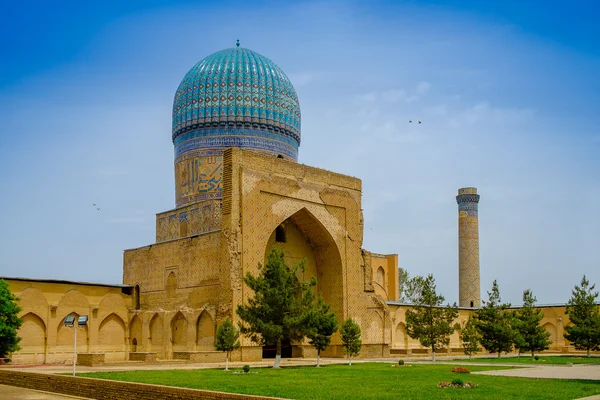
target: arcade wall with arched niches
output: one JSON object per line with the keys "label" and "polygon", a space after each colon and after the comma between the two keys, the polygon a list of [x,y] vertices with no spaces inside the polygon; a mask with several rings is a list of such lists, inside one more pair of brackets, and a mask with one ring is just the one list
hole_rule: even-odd
{"label": "arcade wall with arched niches", "polygon": [[64,318],[69,315],[85,315],[89,317],[87,327],[77,329],[77,352],[104,352],[106,360],[125,360],[129,351],[127,344],[129,313],[132,306],[132,288],[121,285],[102,285],[63,281],[5,278],[12,293],[19,298],[19,305],[22,309],[20,316],[23,322],[17,334],[22,338],[20,344],[21,349],[10,356],[14,363],[71,363],[73,358],[74,336],[73,328],[64,326]]}
{"label": "arcade wall with arched niches", "polygon": [[[551,343],[547,352],[574,353],[579,353],[564,337],[565,327],[569,325],[569,319],[564,305],[558,305],[554,306],[543,306],[537,307],[543,312],[544,316],[539,325],[543,327],[550,335],[549,339]],[[392,353],[399,354],[421,354],[428,353],[429,350],[420,345],[419,341],[408,336],[406,329],[406,311],[411,309],[411,305],[404,305],[397,303],[388,304],[390,308],[391,322],[391,329],[390,329]],[[463,354],[463,347],[460,336],[462,330],[470,317],[475,313],[475,309],[467,308],[460,308],[458,317],[453,323],[458,327],[450,337],[450,343],[449,347],[446,351],[453,354]]]}

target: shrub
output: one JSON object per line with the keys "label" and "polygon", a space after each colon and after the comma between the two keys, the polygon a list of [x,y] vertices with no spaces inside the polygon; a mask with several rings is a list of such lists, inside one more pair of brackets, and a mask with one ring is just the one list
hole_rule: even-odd
{"label": "shrub", "polygon": [[444,381],[440,382],[438,386],[441,388],[464,388],[468,389],[472,388],[476,388],[479,386],[478,385],[471,382],[472,381],[467,381],[465,384],[461,379],[455,379],[451,382]]}
{"label": "shrub", "polygon": [[401,366],[405,364],[404,360],[400,359],[398,362],[398,366],[399,365]]}
{"label": "shrub", "polygon": [[539,356],[536,355],[534,358],[537,362],[539,360]]}
{"label": "shrub", "polygon": [[248,365],[244,365],[242,368],[245,373],[248,373],[250,370],[250,366]]}
{"label": "shrub", "polygon": [[465,373],[469,374],[472,372],[468,369],[463,367],[456,367],[451,370],[454,373]]}

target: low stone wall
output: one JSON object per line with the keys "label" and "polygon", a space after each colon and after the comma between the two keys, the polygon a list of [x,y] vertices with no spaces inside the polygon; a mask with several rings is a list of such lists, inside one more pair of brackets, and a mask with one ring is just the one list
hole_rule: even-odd
{"label": "low stone wall", "polygon": [[77,353],[77,365],[88,366],[92,366],[90,367],[102,365],[105,363],[105,357],[104,353]]}
{"label": "low stone wall", "polygon": [[158,354],[155,352],[131,352],[130,351],[129,356],[130,361],[140,361],[148,363],[152,363],[156,362],[157,358],[156,355]]}
{"label": "low stone wall", "polygon": [[207,351],[189,352],[186,351],[182,352],[173,352],[173,359],[185,360],[189,360],[191,362],[206,362],[210,363],[215,362],[225,362],[226,355],[225,352],[215,351]]}
{"label": "low stone wall", "polygon": [[385,344],[363,344],[361,350],[360,354],[358,358],[385,358],[390,357],[389,345]]}
{"label": "low stone wall", "polygon": [[57,375],[41,374],[1,369],[0,374],[0,384],[8,385],[93,399],[102,400],[153,400],[157,399],[172,400],[193,399],[220,400],[224,399],[245,400],[262,400],[277,399],[272,397],[247,395],[191,389],[136,383]]}

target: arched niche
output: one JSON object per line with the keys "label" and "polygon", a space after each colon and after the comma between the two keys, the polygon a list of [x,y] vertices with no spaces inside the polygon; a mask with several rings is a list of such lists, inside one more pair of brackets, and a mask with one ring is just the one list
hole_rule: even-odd
{"label": "arched niche", "polygon": [[173,351],[182,351],[187,349],[187,340],[188,322],[183,313],[179,311],[173,318],[171,321],[171,335],[173,347]]}
{"label": "arched niche", "polygon": [[215,325],[213,320],[209,313],[205,309],[200,315],[197,321],[196,327],[197,345],[197,349],[201,351],[210,351],[214,350],[214,343]]}
{"label": "arched niche", "polygon": [[130,322],[129,327],[130,335],[129,333],[130,346],[130,350],[134,352],[138,351],[138,346],[142,344],[142,323],[140,318],[136,314]]}
{"label": "arched niche", "polygon": [[377,269],[376,274],[376,281],[381,287],[385,289],[386,288],[385,281],[385,271],[383,267],[381,266],[380,265]]}
{"label": "arched niche", "polygon": [[177,288],[177,280],[176,275],[174,271],[171,271],[168,276],[166,282],[166,296],[170,298],[175,297]]}
{"label": "arched niche", "polygon": [[407,339],[406,324],[405,326],[404,322],[399,322],[396,326],[393,344],[395,348],[403,349],[407,349],[408,342]]}
{"label": "arched niche", "polygon": [[179,236],[180,238],[187,237],[188,235],[188,223],[187,219],[181,219],[179,225]]}
{"label": "arched niche", "polygon": [[557,330],[554,324],[547,322],[547,323],[543,325],[543,327],[546,331],[550,333],[550,337],[548,338],[551,342],[551,346],[556,345],[557,339]]}
{"label": "arched niche", "polygon": [[22,323],[20,329],[19,327],[18,335],[21,339],[19,345],[25,353],[39,353],[44,354],[46,345],[46,325],[42,318],[33,312],[30,312],[21,317]]}
{"label": "arched niche", "polygon": [[100,324],[98,336],[98,346],[104,351],[120,352],[125,350],[125,334],[126,330],[125,323],[119,315],[113,313],[104,318]]}
{"label": "arched niche", "polygon": [[135,310],[139,310],[141,309],[140,294],[140,287],[139,283],[134,286],[133,297],[133,305]]}
{"label": "arched niche", "polygon": [[[277,247],[281,248],[285,255],[287,265],[294,265],[302,260],[306,260],[306,270],[299,279],[306,282],[313,276],[317,278],[316,291],[320,292],[340,320],[343,318],[343,270],[340,252],[331,234],[317,218],[306,208],[302,208],[286,219],[275,224],[265,244],[264,260],[272,248]],[[285,242],[277,242],[277,235],[285,238]],[[283,228],[284,233],[276,231]]]}
{"label": "arched niche", "polygon": [[[77,352],[87,352],[88,348],[88,341],[89,337],[88,332],[88,327],[87,323],[84,327],[76,327],[78,318],[81,315],[87,315],[85,314],[79,314],[75,312],[72,312],[65,315],[61,320],[57,327],[56,346],[56,353],[63,352],[72,356],[68,358],[72,360],[73,343],[75,339],[74,329],[77,329]],[[73,315],[75,318],[75,326],[65,326],[64,321],[67,315]]]}
{"label": "arched niche", "polygon": [[163,324],[162,317],[158,314],[154,314],[150,321],[149,328],[149,337],[150,347],[152,351],[158,352],[163,350],[164,343]]}
{"label": "arched niche", "polygon": [[[385,334],[384,321],[379,311],[374,310],[370,310],[362,321],[361,331],[361,335],[363,339],[363,343],[375,343],[379,344],[385,342]],[[388,327],[389,330],[389,324]]]}

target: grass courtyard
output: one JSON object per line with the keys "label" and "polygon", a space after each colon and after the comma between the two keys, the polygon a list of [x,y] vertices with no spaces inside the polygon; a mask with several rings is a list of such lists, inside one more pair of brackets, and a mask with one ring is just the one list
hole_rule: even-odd
{"label": "grass courtyard", "polygon": [[[453,365],[408,365],[392,368],[390,363],[361,363],[352,365],[330,365],[319,367],[287,367],[276,370],[268,368],[254,368],[247,374],[241,374],[239,368],[228,372],[218,369],[137,371],[123,372],[101,372],[81,375],[88,377],[221,391],[299,399],[503,399],[573,399],[600,394],[600,381],[533,379],[452,373]],[[437,387],[440,381],[451,381],[456,378],[472,382],[480,387],[470,389]],[[471,364],[467,367],[472,371],[498,369],[502,367],[477,366]]]}

